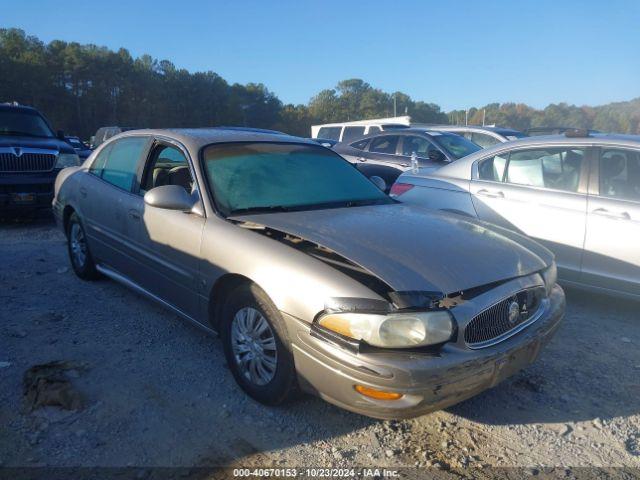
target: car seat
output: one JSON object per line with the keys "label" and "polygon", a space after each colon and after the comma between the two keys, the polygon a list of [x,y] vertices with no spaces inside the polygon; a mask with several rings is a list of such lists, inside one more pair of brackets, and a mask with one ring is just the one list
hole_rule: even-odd
{"label": "car seat", "polygon": [[626,182],[622,179],[618,179],[616,178],[625,170],[626,160],[624,156],[620,154],[614,154],[609,159],[603,158],[601,161],[600,169],[601,179],[600,183],[602,191],[600,192],[602,195],[616,197],[625,197],[625,190]]}
{"label": "car seat", "polygon": [[181,165],[173,168],[168,171],[166,179],[164,185],[178,185],[183,187],[187,192],[191,192],[193,183],[189,168],[189,167],[185,165]]}

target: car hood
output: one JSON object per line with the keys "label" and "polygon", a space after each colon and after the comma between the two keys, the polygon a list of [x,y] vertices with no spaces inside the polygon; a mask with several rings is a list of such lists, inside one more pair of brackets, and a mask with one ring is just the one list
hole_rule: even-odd
{"label": "car hood", "polygon": [[74,149],[66,143],[56,138],[46,138],[23,136],[14,136],[0,135],[0,148],[10,147],[19,148],[31,148],[55,150],[65,153],[75,153]]}
{"label": "car hood", "polygon": [[534,273],[548,267],[554,261],[551,252],[524,236],[480,221],[458,215],[434,211],[422,207],[398,204],[237,216],[231,220],[250,222],[305,239],[327,248],[369,271],[397,291],[429,291],[449,294]]}

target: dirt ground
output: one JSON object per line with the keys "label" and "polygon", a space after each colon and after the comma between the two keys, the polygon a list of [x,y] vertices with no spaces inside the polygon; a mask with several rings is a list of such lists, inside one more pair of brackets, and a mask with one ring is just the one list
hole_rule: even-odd
{"label": "dirt ground", "polygon": [[[225,363],[220,342],[184,322],[171,313],[109,280],[87,283],[76,278],[69,266],[63,237],[48,215],[31,222],[0,223],[0,467],[49,466],[85,466],[150,468],[160,466],[195,467],[213,465],[277,467],[311,466],[316,467],[388,466],[455,473],[502,467],[522,467],[533,475],[547,467],[625,467],[636,472],[640,470],[640,304],[569,290],[567,317],[558,334],[534,365],[488,392],[446,410],[407,421],[377,421],[340,410],[316,398],[305,397],[286,407],[268,408],[249,399],[236,386]],[[23,397],[23,375],[31,366],[54,361],[70,361],[78,367],[70,372],[72,383],[86,398],[84,408],[74,412],[46,406],[27,413]]]}

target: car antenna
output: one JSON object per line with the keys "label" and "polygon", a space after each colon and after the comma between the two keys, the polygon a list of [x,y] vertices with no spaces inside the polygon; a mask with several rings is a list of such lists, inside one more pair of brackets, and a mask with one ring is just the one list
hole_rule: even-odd
{"label": "car antenna", "polygon": [[417,154],[414,150],[411,155],[411,165],[412,173],[417,174],[419,170],[419,166]]}

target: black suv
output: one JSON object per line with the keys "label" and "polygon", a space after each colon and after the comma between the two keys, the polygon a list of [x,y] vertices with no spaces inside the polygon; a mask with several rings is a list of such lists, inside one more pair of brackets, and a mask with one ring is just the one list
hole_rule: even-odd
{"label": "black suv", "polygon": [[73,148],[65,141],[63,132],[54,133],[49,123],[40,112],[33,108],[19,105],[15,103],[0,104],[0,211],[49,208],[53,198],[53,185],[58,172],[64,167],[80,165],[80,160]]}

